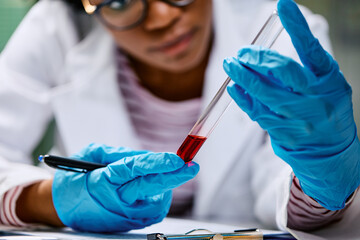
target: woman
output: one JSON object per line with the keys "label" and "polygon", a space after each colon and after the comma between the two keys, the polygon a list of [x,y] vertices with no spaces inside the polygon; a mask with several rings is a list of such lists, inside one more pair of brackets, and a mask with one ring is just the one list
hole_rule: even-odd
{"label": "woman", "polygon": [[[2,134],[4,145],[2,154],[7,160],[23,161],[41,137],[49,121],[54,117],[57,125],[58,135],[56,147],[64,155],[73,154],[90,142],[99,142],[114,146],[126,146],[136,149],[147,149],[157,152],[176,151],[201,112],[214,95],[226,76],[222,69],[223,59],[234,54],[241,46],[249,44],[277,4],[270,1],[239,1],[235,4],[230,1],[217,0],[173,1],[83,1],[86,7],[97,6],[97,18],[78,13],[62,1],[43,1],[39,2],[28,15],[3,53],[1,61],[1,80],[7,87],[2,96],[16,98],[16,105],[6,112],[10,116],[17,116],[12,123],[15,127]],[[193,204],[193,215],[197,217],[240,224],[261,224],[266,227],[319,228],[341,217],[347,209],[326,214],[316,212],[316,218],[306,215],[307,209],[299,208],[288,198],[307,204],[312,208],[323,208],[303,193],[295,177],[291,175],[292,169],[274,154],[266,133],[234,105],[226,115],[194,160],[203,165],[199,175],[193,182],[183,186],[174,193],[173,208],[184,212]],[[105,209],[98,222],[96,213],[89,213],[89,209],[98,208],[96,201],[102,205],[110,199],[101,197],[104,193],[96,191],[96,185],[87,186],[89,190],[78,203],[89,201],[91,207],[72,209],[76,203],[62,204],[68,199],[75,199],[68,189],[84,189],[83,176],[58,172],[53,183],[40,180],[49,176],[40,174],[37,168],[29,177],[19,177],[4,187],[4,193],[12,190],[14,186],[25,185],[38,181],[36,186],[49,194],[51,185],[54,204],[51,221],[42,219],[37,222],[65,225],[81,230],[94,231],[120,231],[142,227],[161,220],[166,214],[170,199],[168,190],[181,184],[196,174],[197,170],[181,164],[166,168],[165,172],[173,172],[180,168],[181,173],[172,175],[177,182],[166,188],[166,178],[161,188],[158,208],[151,208],[145,219],[161,208],[161,214],[146,222],[141,215],[146,211],[136,211],[134,204],[143,199],[131,198],[127,191],[135,188],[125,186],[122,193],[118,193],[125,210],[118,211],[117,204],[101,206]],[[152,158],[157,159],[152,167],[156,169],[164,160],[179,161],[174,155],[160,156],[139,152],[91,145],[76,156],[83,159],[98,161],[114,152],[126,152],[125,156],[141,156],[141,164]],[[328,45],[324,20],[304,10],[312,29],[324,45]],[[296,52],[287,35],[283,34],[273,48],[296,59]],[[18,216],[22,214],[21,206],[28,202],[27,190],[31,192],[34,185],[30,185],[19,197],[17,211]],[[95,171],[89,177],[95,184],[97,179],[110,179],[106,170],[99,173]],[[122,161],[124,155],[120,154],[107,163]],[[282,202],[277,212],[276,201],[278,196]],[[116,218],[115,225],[103,219]],[[294,217],[286,221],[288,212]],[[112,193],[115,189],[109,188],[105,193]],[[153,196],[146,206],[150,206],[154,200]],[[137,221],[130,220],[135,216],[141,220]],[[235,71],[227,69],[228,75]],[[282,196],[276,192],[279,187]],[[129,179],[137,179],[133,174]],[[347,205],[353,201],[349,197]],[[304,224],[308,219],[312,224]],[[276,226],[276,217],[280,223]],[[23,39],[30,39],[25,44]]]}

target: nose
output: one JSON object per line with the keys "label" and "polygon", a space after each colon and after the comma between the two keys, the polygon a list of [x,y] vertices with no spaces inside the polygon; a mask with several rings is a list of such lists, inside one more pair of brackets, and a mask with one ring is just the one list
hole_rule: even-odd
{"label": "nose", "polygon": [[182,13],[182,9],[170,5],[164,2],[160,1],[150,1],[149,6],[148,15],[144,23],[144,28],[149,31],[159,30],[170,26],[179,19]]}

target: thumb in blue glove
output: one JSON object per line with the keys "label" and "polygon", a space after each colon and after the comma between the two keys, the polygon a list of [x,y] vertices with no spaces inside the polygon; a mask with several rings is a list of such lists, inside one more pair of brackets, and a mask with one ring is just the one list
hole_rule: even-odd
{"label": "thumb in blue glove", "polygon": [[167,214],[171,203],[172,189],[177,187],[194,177],[199,170],[199,166],[194,162],[188,165],[184,164],[183,160],[173,153],[154,153],[146,151],[136,151],[126,148],[115,148],[103,145],[91,144],[73,157],[77,159],[107,164],[107,167],[94,170],[85,174],[81,173],[67,172],[59,170],[55,173],[52,189],[54,206],[60,219],[65,225],[77,230],[95,232],[119,232],[142,228],[161,221]]}
{"label": "thumb in blue glove", "polygon": [[338,64],[322,47],[319,42],[312,34],[305,19],[296,4],[291,0],[280,0],[278,4],[279,15],[284,26],[289,34],[302,62],[303,66],[291,59],[281,55],[275,51],[254,46],[246,47],[240,50],[237,58],[228,59],[224,60],[224,69],[235,83],[228,88],[229,93],[239,106],[270,135],[274,152],[291,166],[301,185],[304,192],[329,210],[335,210],[342,209],[345,205],[346,200],[356,189],[360,183],[360,148],[353,116],[351,96],[351,89],[340,70]]}

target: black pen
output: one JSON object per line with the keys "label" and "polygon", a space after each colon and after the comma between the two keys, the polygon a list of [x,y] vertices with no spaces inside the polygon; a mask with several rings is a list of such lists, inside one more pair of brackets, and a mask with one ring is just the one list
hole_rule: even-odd
{"label": "black pen", "polygon": [[49,166],[55,168],[69,171],[85,173],[99,168],[105,167],[107,166],[103,164],[90,162],[79,160],[56,156],[52,155],[39,155],[38,160],[45,163]]}

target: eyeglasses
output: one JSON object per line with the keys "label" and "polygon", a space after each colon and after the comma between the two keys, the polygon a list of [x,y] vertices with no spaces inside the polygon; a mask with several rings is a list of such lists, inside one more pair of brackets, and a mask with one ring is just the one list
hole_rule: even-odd
{"label": "eyeglasses", "polygon": [[[96,6],[90,4],[88,0],[82,0],[83,5],[85,10],[88,14],[96,14],[103,23],[110,28],[118,31],[127,30],[136,27],[144,21],[148,14],[149,4],[147,0],[105,0],[100,4]],[[177,7],[184,7],[190,4],[196,0],[158,0],[164,2],[172,6]]]}

